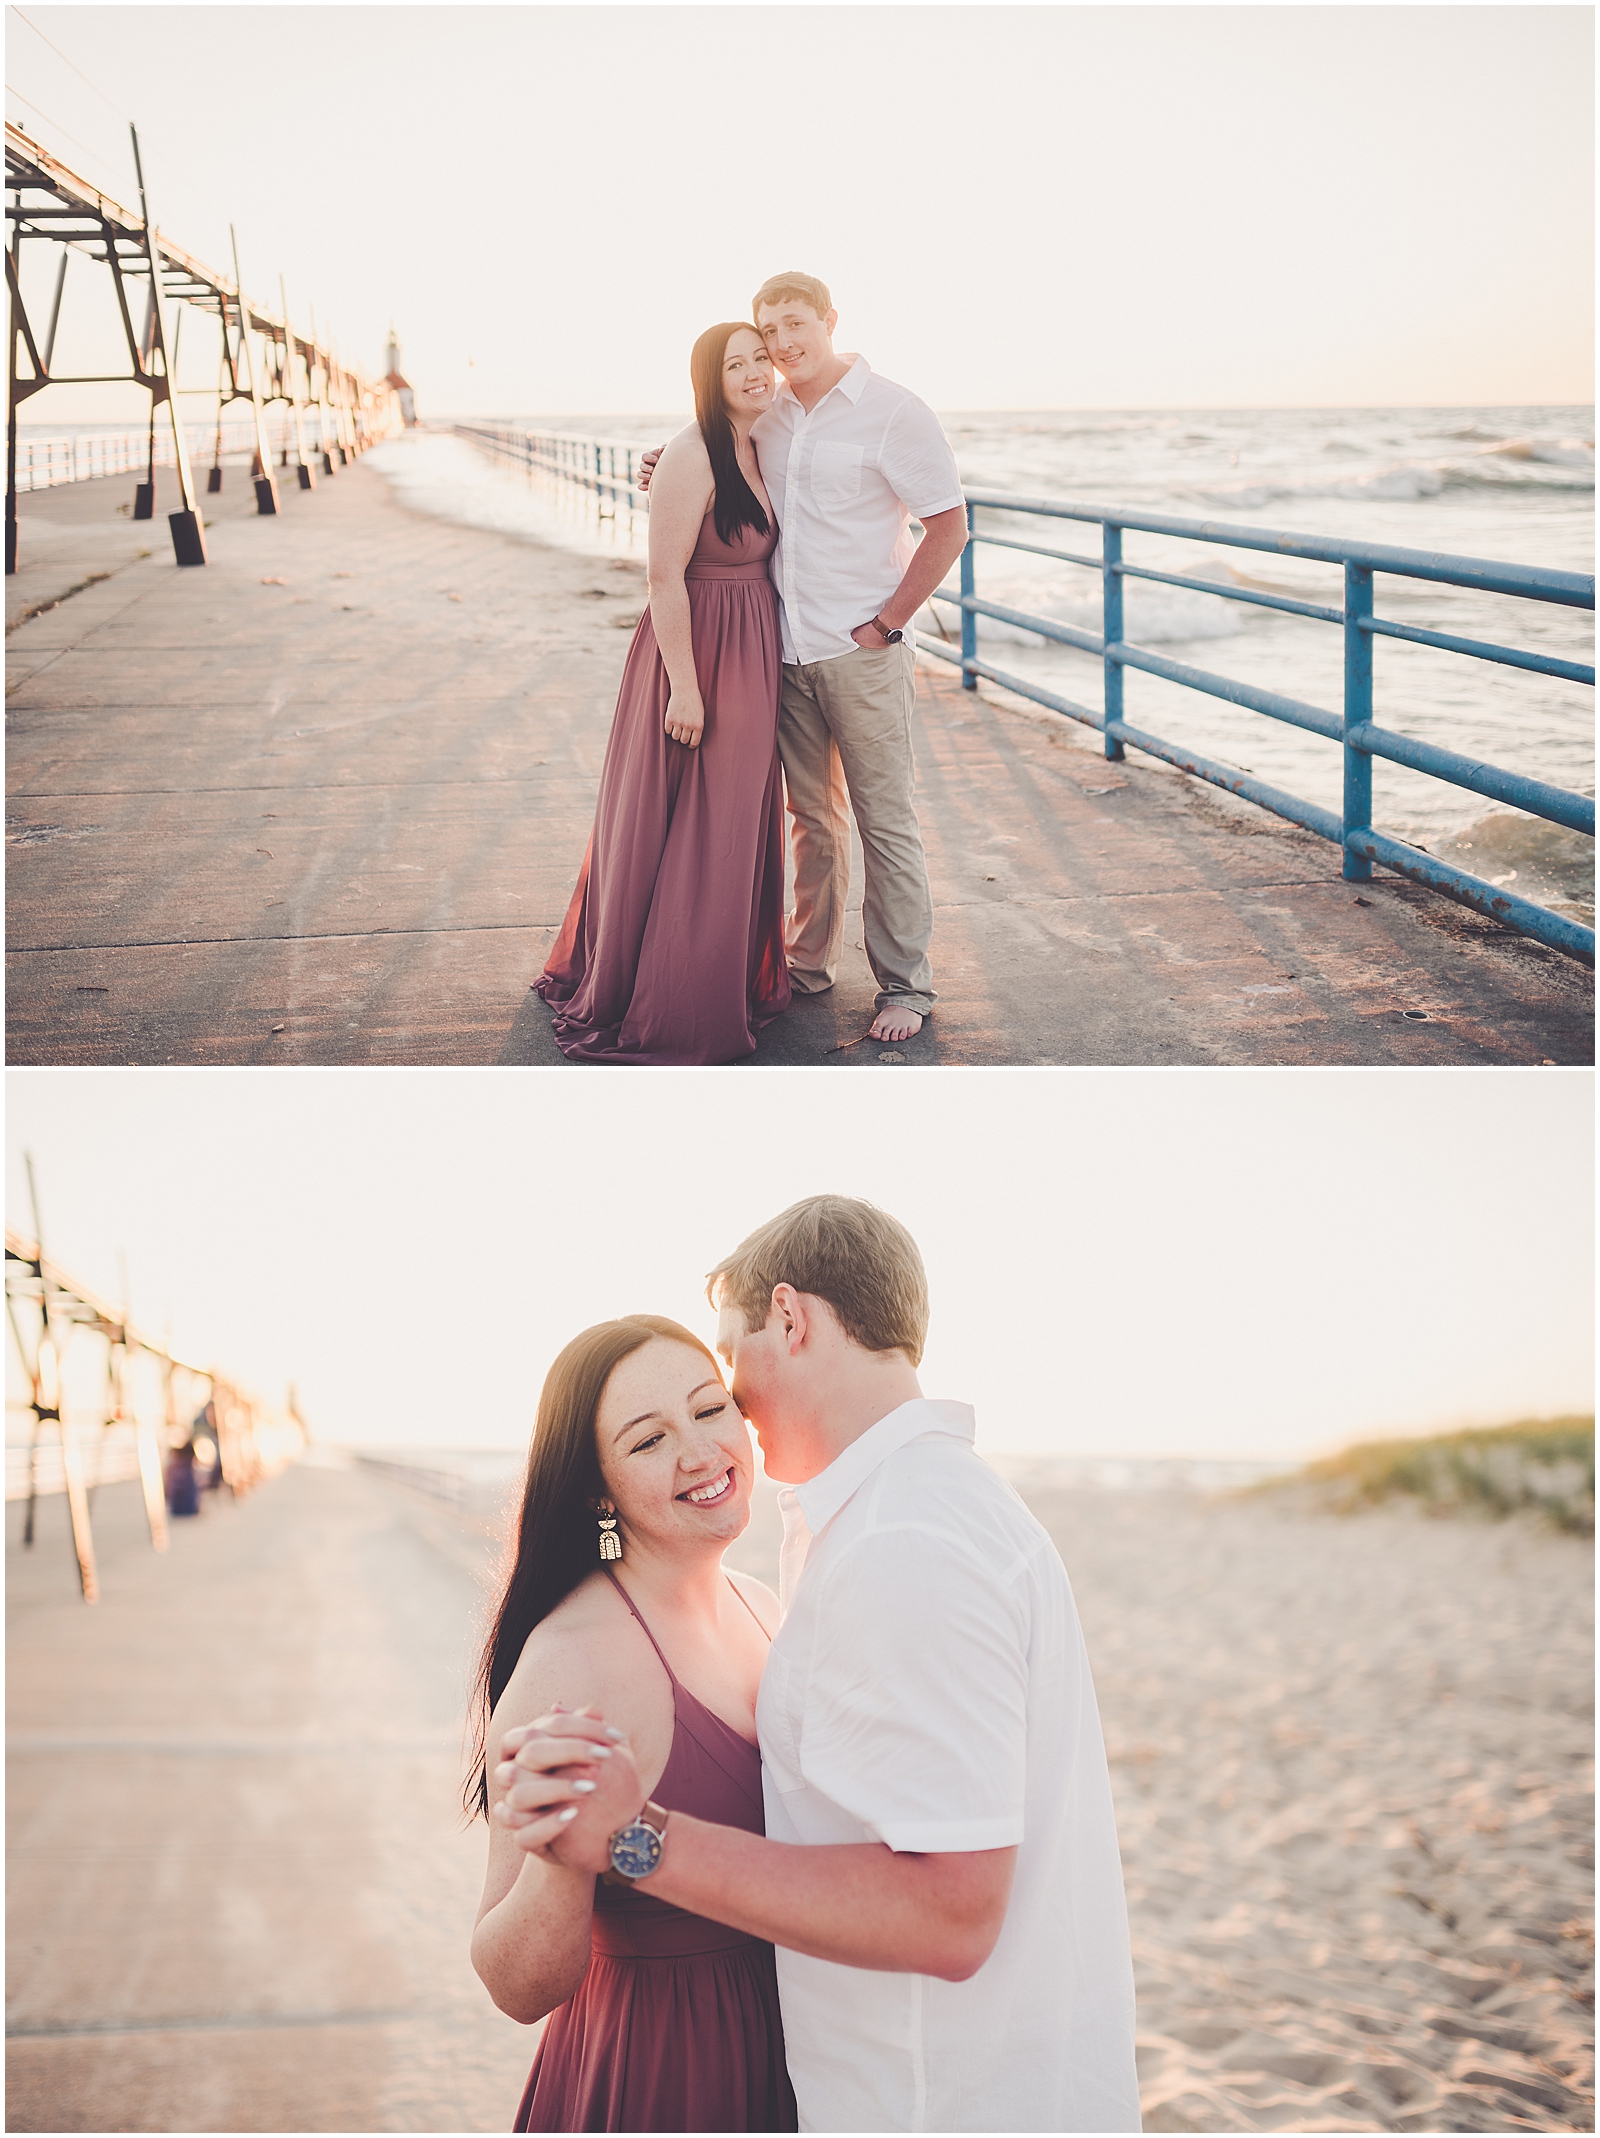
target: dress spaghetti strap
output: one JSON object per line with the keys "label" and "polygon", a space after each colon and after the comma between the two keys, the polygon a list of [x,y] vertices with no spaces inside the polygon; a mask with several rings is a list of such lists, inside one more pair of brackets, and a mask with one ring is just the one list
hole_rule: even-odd
{"label": "dress spaghetti strap", "polygon": [[[675,1693],[680,1689],[680,1684],[655,1636],[610,1564],[604,1564],[602,1568],[649,1640],[669,1678]],[[737,1584],[724,1574],[730,1588],[749,1613],[770,1645],[772,1637]]]}
{"label": "dress spaghetti strap", "polygon": [[772,1640],[772,1636],[736,1582],[727,1576],[731,1588],[750,1614],[770,1646]]}
{"label": "dress spaghetti strap", "polygon": [[603,1569],[654,1649],[666,1672],[675,1692],[679,1689],[679,1682],[652,1631],[611,1566],[605,1563]]}

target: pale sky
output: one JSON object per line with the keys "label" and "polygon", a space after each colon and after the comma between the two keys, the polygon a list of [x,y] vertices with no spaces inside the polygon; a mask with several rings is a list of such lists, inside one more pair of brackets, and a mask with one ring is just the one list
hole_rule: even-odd
{"label": "pale sky", "polygon": [[[830,283],[841,314],[838,339],[942,409],[1587,402],[1592,392],[1593,10],[1576,6],[135,6],[26,6],[57,55],[8,7],[7,114],[131,202],[126,114],[139,121],[157,222],[212,265],[225,266],[232,218],[253,295],[275,293],[277,273],[375,371],[392,317],[424,414],[620,412],[686,408],[688,348],[704,325],[741,315],[767,273],[800,266]],[[103,272],[74,264],[57,357],[92,370],[111,356]],[[31,404],[30,422],[138,415],[139,403],[58,391]],[[191,329],[188,377],[211,383],[209,343]]]}
{"label": "pale sky", "polygon": [[712,1336],[700,1276],[757,1224],[809,1192],[864,1195],[904,1220],[923,1247],[934,1305],[924,1391],[976,1403],[981,1445],[993,1452],[1300,1457],[1357,1437],[1592,1408],[1593,1076],[1581,1071],[754,1071],[168,1071],[16,1070],[8,1074],[6,1220],[31,1231],[20,1152],[34,1153],[52,1257],[113,1299],[125,1250],[136,1320],[277,1401],[294,1379],[315,1433],[330,1441],[480,1446],[525,1442],[545,1367],[581,1327],[626,1311],[660,1311]]}

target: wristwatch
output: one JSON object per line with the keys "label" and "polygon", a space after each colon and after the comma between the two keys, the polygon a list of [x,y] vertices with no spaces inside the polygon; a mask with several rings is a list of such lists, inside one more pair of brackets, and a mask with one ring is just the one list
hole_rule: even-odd
{"label": "wristwatch", "polygon": [[893,629],[884,625],[880,617],[876,615],[868,622],[883,634],[887,643],[895,644],[903,642],[903,631],[897,628]]}
{"label": "wristwatch", "polygon": [[648,1801],[633,1822],[612,1834],[609,1845],[611,1869],[603,1875],[611,1883],[637,1883],[657,1869],[662,1859],[667,1812],[657,1805]]}

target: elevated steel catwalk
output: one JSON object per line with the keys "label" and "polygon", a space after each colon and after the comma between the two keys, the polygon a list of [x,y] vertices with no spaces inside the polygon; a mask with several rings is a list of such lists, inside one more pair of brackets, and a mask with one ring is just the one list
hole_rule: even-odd
{"label": "elevated steel catwalk", "polygon": [[[8,240],[6,264],[10,302],[6,572],[16,570],[16,444],[18,409],[28,398],[52,384],[133,383],[150,392],[152,453],[146,479],[135,497],[135,517],[153,516],[155,413],[165,403],[173,422],[182,509],[169,517],[179,564],[205,562],[203,521],[194,493],[176,401],[175,365],[168,362],[167,306],[181,302],[217,314],[223,333],[222,373],[217,390],[218,411],[239,398],[253,404],[256,436],[255,484],[259,512],[274,513],[278,504],[262,420],[263,405],[281,399],[293,412],[300,484],[314,487],[301,413],[316,410],[324,473],[349,462],[392,422],[391,390],[336,360],[330,344],[288,325],[287,307],[278,315],[244,296],[235,249],[233,275],[217,272],[161,234],[149,212],[136,133],[133,142],[142,206],[134,212],[76,173],[9,121],[5,127]],[[130,359],[129,373],[65,377],[51,369],[69,251],[75,250],[109,269]],[[23,240],[44,240],[63,248],[47,330],[40,338],[22,300],[19,266]],[[136,331],[131,298],[143,286],[143,326]],[[221,487],[220,449],[209,488]],[[263,361],[257,366],[251,336],[263,344]]]}
{"label": "elevated steel catwalk", "polygon": [[[65,1492],[82,1594],[88,1603],[99,1599],[91,1516],[94,1485],[133,1475],[140,1480],[152,1546],[165,1552],[169,1540],[163,1478],[164,1455],[184,1439],[197,1396],[217,1446],[223,1480],[235,1495],[249,1491],[268,1471],[286,1436],[264,1404],[215,1369],[184,1360],[133,1324],[126,1305],[114,1305],[59,1268],[40,1243],[5,1228],[5,1284],[7,1319],[28,1390],[27,1400],[6,1406],[31,1416],[26,1450],[7,1442],[7,1496],[27,1499],[22,1545],[34,1543],[37,1498],[53,1491]],[[101,1343],[99,1415],[70,1412],[63,1389],[67,1350],[89,1338]],[[160,1429],[134,1399],[129,1368],[139,1353],[154,1361],[161,1381],[165,1425]],[[123,1464],[107,1460],[107,1445],[120,1436]],[[12,1477],[12,1455],[25,1456],[25,1480]],[[291,1389],[288,1419],[303,1441]],[[84,1444],[93,1456],[92,1475],[85,1474]]]}

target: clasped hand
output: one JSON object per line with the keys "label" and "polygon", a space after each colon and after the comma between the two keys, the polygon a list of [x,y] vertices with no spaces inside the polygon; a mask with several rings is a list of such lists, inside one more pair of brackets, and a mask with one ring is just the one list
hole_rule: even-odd
{"label": "clasped hand", "polygon": [[609,1836],[636,1818],[646,1799],[627,1737],[591,1708],[568,1711],[559,1705],[549,1713],[507,1732],[501,1740],[501,1760],[493,1778],[506,1791],[494,1814],[522,1850],[570,1868],[599,1874],[610,1868]]}

